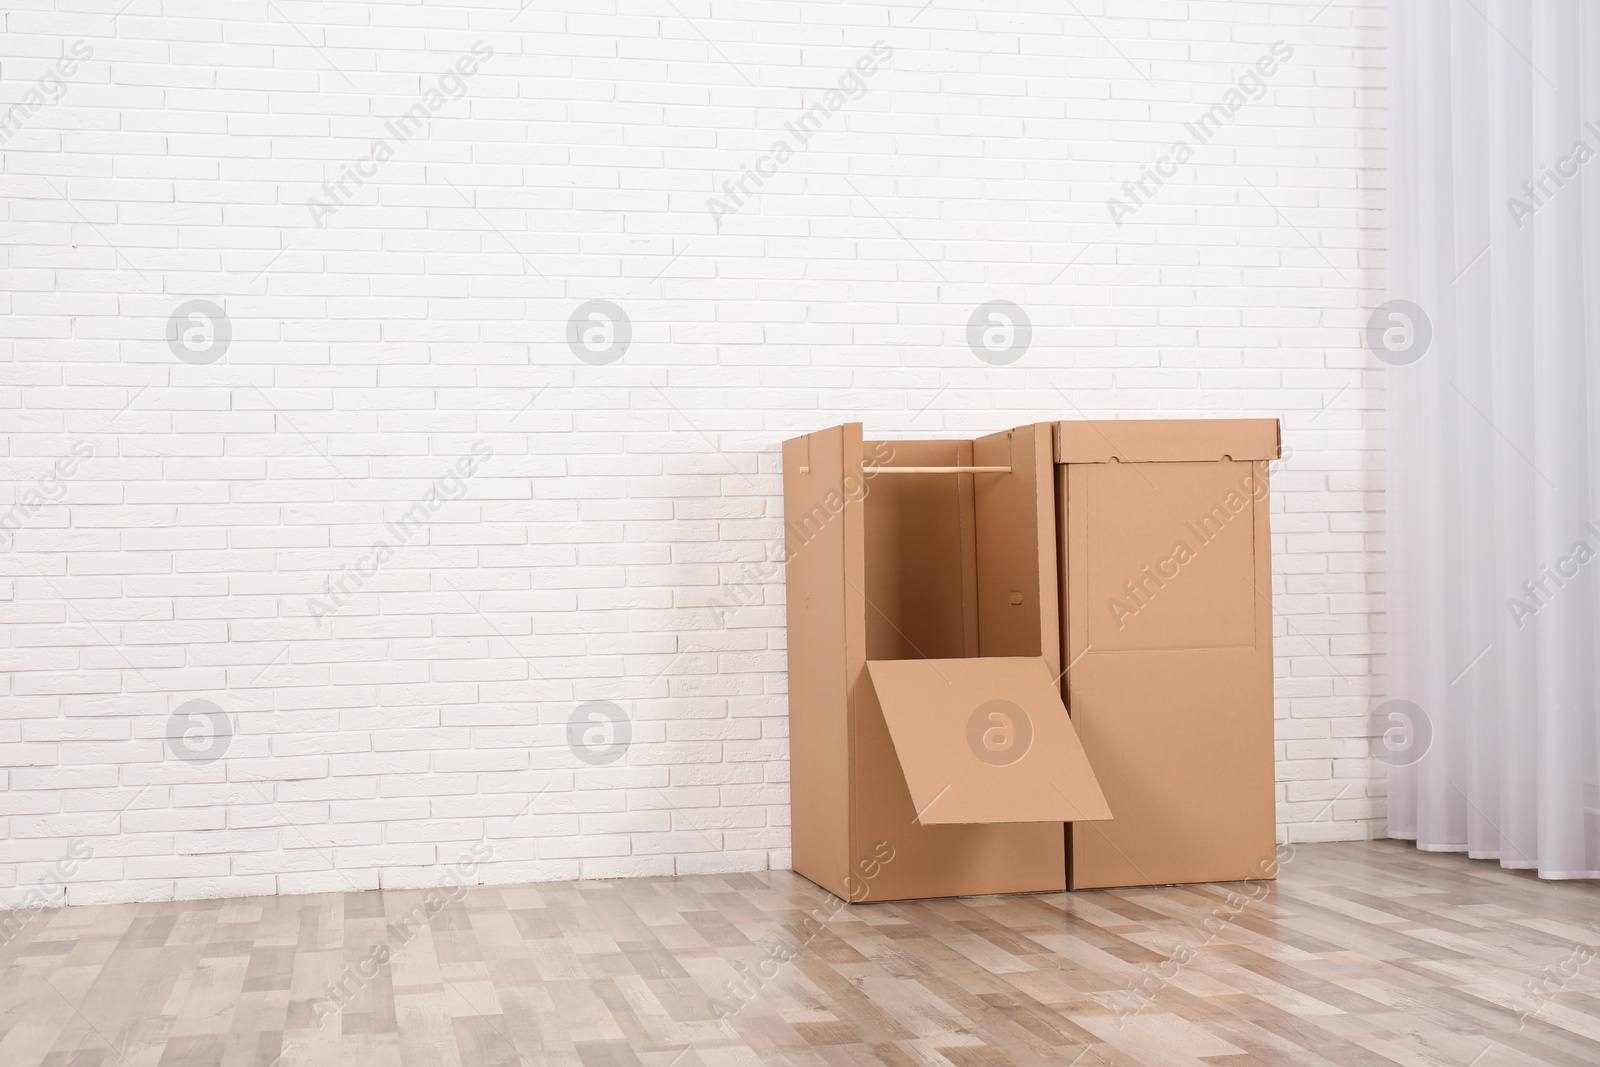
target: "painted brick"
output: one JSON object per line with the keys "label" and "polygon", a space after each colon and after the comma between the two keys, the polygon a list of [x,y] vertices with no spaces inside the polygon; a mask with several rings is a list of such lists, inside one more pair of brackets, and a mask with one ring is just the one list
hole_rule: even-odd
{"label": "painted brick", "polygon": [[[1057,417],[1279,416],[1291,454],[1273,478],[1279,820],[1289,841],[1364,839],[1383,830],[1384,778],[1362,742],[1382,671],[1382,372],[1360,333],[1382,283],[1384,5],[1141,1],[1064,12],[1019,0],[952,0],[894,8],[756,0],[639,14],[572,0],[536,0],[528,6],[299,5],[294,26],[192,3],[121,21],[44,6],[7,15],[7,101],[81,36],[94,50],[57,102],[25,118],[4,148],[0,259],[0,466],[0,896],[18,902],[78,848],[94,853],[63,878],[75,903],[434,886],[479,835],[496,847],[477,875],[490,883],[757,870],[789,864],[782,573],[780,440],[850,419],[883,436],[964,436]],[[1260,94],[1117,223],[1110,208],[1276,40],[1294,49]],[[495,52],[370,178],[341,177],[478,40]],[[894,52],[772,176],[748,169],[880,39]],[[968,316],[996,298],[1024,306],[1035,333],[1021,360],[993,367],[966,347]],[[623,307],[634,337],[619,361],[586,363],[567,347],[568,318],[590,299]],[[169,316],[196,298],[224,308],[233,340],[215,363],[180,360],[166,343]],[[12,510],[74,449],[91,452],[40,507]],[[320,220],[308,204],[344,180],[348,202]],[[626,722],[572,720],[588,702],[614,702]]]}

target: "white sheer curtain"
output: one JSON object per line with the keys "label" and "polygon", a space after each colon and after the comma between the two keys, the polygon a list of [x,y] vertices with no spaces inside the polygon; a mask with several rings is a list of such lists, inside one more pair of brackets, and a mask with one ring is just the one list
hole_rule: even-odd
{"label": "white sheer curtain", "polygon": [[1600,82],[1600,4],[1570,0],[1399,0],[1391,6],[1389,121],[1390,253],[1387,297],[1413,302],[1376,313],[1369,335],[1387,366],[1389,695],[1404,703],[1379,706],[1388,737],[1375,748],[1390,764],[1389,833],[1429,850],[1460,851],[1553,878],[1600,877],[1600,711],[1596,664],[1600,659],[1600,457]]}

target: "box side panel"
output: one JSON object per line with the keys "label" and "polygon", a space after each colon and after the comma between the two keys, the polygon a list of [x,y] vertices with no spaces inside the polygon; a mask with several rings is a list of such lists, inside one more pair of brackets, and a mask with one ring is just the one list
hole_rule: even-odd
{"label": "box side panel", "polygon": [[1070,830],[1070,885],[1085,888],[1261,878],[1273,874],[1275,828],[1270,580],[1265,463],[1219,462],[1081,464],[1067,467],[1063,518],[1067,567],[1068,708],[1115,818],[1109,823],[1077,824]]}
{"label": "box side panel", "polygon": [[[1253,747],[1260,765],[1254,772],[1260,780],[1251,785],[1249,810],[1258,824],[1251,832],[1249,848],[1254,851],[1271,841],[1272,860],[1255,859],[1251,877],[1276,879],[1278,870],[1276,791],[1276,722],[1272,590],[1272,541],[1270,529],[1270,460],[1252,460],[1248,465],[1260,482],[1260,498],[1254,509],[1254,550],[1251,594],[1257,603],[1255,656],[1250,665],[1257,687],[1253,697],[1258,710],[1245,743]],[[1273,420],[1275,433],[1280,431],[1277,420]]]}
{"label": "box side panel", "polygon": [[844,894],[843,875],[849,868],[848,653],[845,622],[847,550],[845,464],[845,427],[835,427],[784,443],[783,462],[792,854],[794,870],[832,892]]}
{"label": "box side panel", "polygon": [[979,648],[982,656],[1043,656],[1052,666],[1052,677],[1060,671],[1058,656],[1060,616],[1057,599],[1050,424],[1039,423],[984,437],[975,443],[975,462],[980,465],[1012,466],[1011,475],[975,475]]}
{"label": "box side panel", "polygon": [[[1073,663],[1071,603],[1069,589],[1072,574],[1069,553],[1068,519],[1067,510],[1069,473],[1073,468],[1056,462],[1053,467],[1054,510],[1052,516],[1056,553],[1057,597],[1060,621],[1058,635],[1061,668],[1058,680],[1059,693],[1076,731],[1080,725],[1072,713],[1070,675]],[[1063,837],[1067,884],[1072,889],[1071,864],[1073,853],[1073,824],[1063,824]],[[1051,436],[1053,455],[1059,455],[1058,431],[1054,428]],[[1085,748],[1085,754],[1093,768],[1093,757]]]}

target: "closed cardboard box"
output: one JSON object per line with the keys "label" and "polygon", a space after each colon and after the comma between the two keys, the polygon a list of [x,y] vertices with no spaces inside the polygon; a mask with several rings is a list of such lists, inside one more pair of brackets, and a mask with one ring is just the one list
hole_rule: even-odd
{"label": "closed cardboard box", "polygon": [[1084,748],[1116,819],[1108,823],[1079,824],[1069,829],[1069,886],[1076,889],[1275,877],[1272,640],[1267,462],[1279,455],[1279,424],[1273,419],[1061,422],[1056,427],[1057,491],[1067,703]]}

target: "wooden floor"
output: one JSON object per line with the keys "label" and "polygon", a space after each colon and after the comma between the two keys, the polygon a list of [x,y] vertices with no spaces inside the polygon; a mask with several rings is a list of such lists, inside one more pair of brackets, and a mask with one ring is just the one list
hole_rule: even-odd
{"label": "wooden floor", "polygon": [[1286,862],[1277,886],[1237,884],[844,907],[789,872],[471,888],[454,894],[412,891],[82,907],[12,915],[0,953],[0,1066],[67,1067],[554,1065],[685,1067],[782,1064],[1129,1065],[1444,1064],[1465,1067],[1532,1064],[1600,1065],[1600,889],[1592,883],[1547,883],[1457,856],[1420,853],[1398,842],[1303,846]]}

